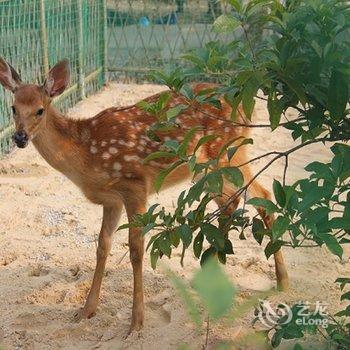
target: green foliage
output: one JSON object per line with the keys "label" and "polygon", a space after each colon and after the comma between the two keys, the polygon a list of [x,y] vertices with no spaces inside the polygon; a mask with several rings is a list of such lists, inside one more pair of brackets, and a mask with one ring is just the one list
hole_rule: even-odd
{"label": "green foliage", "polygon": [[[324,314],[318,310],[311,312],[306,316],[300,316],[300,311],[310,310],[308,306],[299,303],[291,306],[292,316],[290,322],[284,322],[284,315],[277,320],[276,325],[269,330],[274,332],[270,342],[273,348],[278,347],[283,339],[301,339],[306,333],[313,334],[319,334],[326,338],[329,348],[341,350],[347,350],[350,346],[350,324],[349,320],[350,314],[350,307],[348,306],[334,315]],[[342,291],[346,285],[350,284],[350,278],[338,278],[335,282],[340,284]],[[346,292],[341,296],[341,300],[349,300],[350,292]],[[294,347],[294,349],[306,349],[297,343]],[[316,319],[319,322],[309,322]]]}
{"label": "green foliage", "polygon": [[[251,139],[237,138],[224,144],[218,157],[199,162],[196,154],[200,147],[216,139],[217,135],[204,135],[191,152],[188,147],[195,134],[200,131],[200,127],[189,130],[182,143],[172,140],[164,142],[164,150],[150,155],[145,161],[165,157],[174,162],[160,173],[154,185],[158,192],[167,175],[179,166],[187,165],[197,182],[179,196],[174,214],[167,212],[165,208],[152,206],[146,214],[137,216],[131,225],[142,227],[144,235],[151,230],[155,231],[148,244],[153,269],[164,255],[170,258],[174,248],[181,246],[181,264],[187,251],[191,249],[204,268],[213,256],[225,264],[227,255],[234,253],[229,233],[236,232],[245,240],[244,229],[251,227],[254,239],[260,244],[266,244],[265,251],[267,259],[282,247],[324,247],[341,259],[344,244],[350,243],[350,147],[347,143],[350,138],[350,113],[349,109],[350,83],[350,6],[347,0],[290,0],[283,4],[276,0],[256,0],[252,1],[228,0],[231,10],[216,19],[212,29],[220,34],[225,33],[226,39],[208,43],[203,47],[185,54],[183,67],[154,74],[155,80],[168,86],[172,92],[183,96],[184,104],[170,109],[166,107],[170,93],[163,93],[157,102],[140,104],[142,108],[156,117],[157,121],[147,133],[153,139],[159,141],[159,133],[178,127],[175,119],[190,106],[208,103],[220,109],[220,96],[232,106],[231,121],[233,125],[242,121],[242,116],[237,111],[238,106],[242,106],[246,120],[252,118],[256,98],[266,99],[271,132],[277,128],[286,128],[296,146],[284,152],[271,151],[260,157],[275,155],[255,176],[257,177],[274,162],[283,157],[286,161],[285,169],[273,183],[273,199],[252,198],[244,202],[244,206],[231,212],[227,210],[238,197],[245,197],[251,183],[245,183],[240,165],[220,167],[219,158],[233,160],[240,147],[254,143]],[[333,158],[327,163],[314,161],[304,167],[309,175],[291,184],[285,184],[290,154],[312,143],[328,144],[332,141]],[[283,339],[299,338],[311,329],[300,329],[293,323],[279,328],[272,339],[273,346],[278,346]],[[213,315],[219,306],[208,306],[213,291],[205,290],[209,274],[208,270],[204,270],[196,285],[203,302]],[[246,205],[251,205],[276,217],[272,227],[267,227],[261,217],[248,218]],[[208,212],[207,207],[218,195],[225,198],[224,185],[237,189],[218,210]],[[199,78],[219,82],[216,86],[201,92],[194,92],[189,82]],[[343,347],[348,340],[337,322],[333,327],[329,328],[328,336]],[[297,113],[296,119],[288,120],[285,113],[289,108]],[[350,311],[349,306],[337,316],[346,316]],[[341,300],[348,301],[350,294],[345,292]],[[302,345],[296,344],[294,349],[300,349]],[[338,283],[346,284],[348,280],[342,280]],[[267,125],[251,125],[263,127]]]}
{"label": "green foliage", "polygon": [[232,311],[235,289],[222,269],[214,259],[208,259],[201,269],[196,272],[191,283],[192,288],[185,284],[181,279],[171,272],[168,272],[175,287],[181,297],[184,301],[192,321],[199,327],[204,320],[201,320],[200,305],[204,307],[206,316],[207,315],[214,320],[222,317]]}
{"label": "green foliage", "polygon": [[[229,312],[233,305],[233,300],[235,289],[220,267],[215,260],[211,259],[204,264],[202,269],[198,271],[194,277],[193,282],[194,288],[200,297],[207,310],[209,316],[214,319],[218,318]],[[219,300],[218,302],[218,296],[220,296]]]}

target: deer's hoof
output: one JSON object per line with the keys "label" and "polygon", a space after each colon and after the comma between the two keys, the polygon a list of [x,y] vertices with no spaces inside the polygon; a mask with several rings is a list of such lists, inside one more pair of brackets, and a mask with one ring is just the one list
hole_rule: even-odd
{"label": "deer's hoof", "polygon": [[79,322],[84,319],[89,319],[94,316],[96,312],[88,309],[84,307],[82,309],[81,307],[78,311],[77,310],[73,316],[73,321],[75,322]]}
{"label": "deer's hoof", "polygon": [[142,330],[143,326],[143,320],[140,320],[136,321],[136,320],[131,323],[127,336],[127,337],[133,334],[136,334]]}
{"label": "deer's hoof", "polygon": [[283,291],[287,291],[289,288],[289,280],[287,277],[286,279],[282,279],[278,281],[277,282],[277,290],[283,292]]}

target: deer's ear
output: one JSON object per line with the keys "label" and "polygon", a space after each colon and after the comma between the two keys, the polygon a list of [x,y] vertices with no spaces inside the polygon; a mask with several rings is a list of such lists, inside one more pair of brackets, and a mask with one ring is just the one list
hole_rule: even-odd
{"label": "deer's ear", "polygon": [[21,83],[21,80],[19,75],[11,65],[7,63],[4,59],[0,57],[0,82],[4,87],[5,88],[13,92],[16,90]]}
{"label": "deer's ear", "polygon": [[45,81],[44,86],[45,91],[49,97],[54,97],[59,95],[66,89],[69,84],[70,78],[70,67],[69,62],[66,58],[56,64],[49,72],[47,76]]}

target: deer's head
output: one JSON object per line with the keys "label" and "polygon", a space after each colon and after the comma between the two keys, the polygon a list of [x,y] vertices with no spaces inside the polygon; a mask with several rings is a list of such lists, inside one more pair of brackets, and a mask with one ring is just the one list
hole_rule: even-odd
{"label": "deer's head", "polygon": [[46,119],[50,104],[53,98],[59,95],[65,90],[69,83],[70,77],[70,69],[68,60],[63,60],[57,63],[49,72],[43,85],[27,84],[22,83],[20,76],[10,64],[0,57],[0,82],[4,87],[12,92],[14,96],[12,108],[16,131],[13,136],[13,140],[19,148],[23,148],[27,146],[28,142],[35,137],[41,127],[45,126],[44,120]]}

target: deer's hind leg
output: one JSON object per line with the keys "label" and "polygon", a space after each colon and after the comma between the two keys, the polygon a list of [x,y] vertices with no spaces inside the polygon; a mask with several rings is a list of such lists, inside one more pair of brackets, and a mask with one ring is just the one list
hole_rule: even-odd
{"label": "deer's hind leg", "polygon": [[[275,267],[277,283],[277,290],[287,290],[289,286],[289,279],[283,256],[281,249],[279,249],[274,255]],[[224,206],[228,199],[230,197],[234,195],[237,189],[233,185],[228,183],[224,180],[223,195],[221,196],[213,198],[219,207]],[[248,189],[248,193],[250,197],[259,197],[263,198],[270,199],[270,193],[255,180]],[[274,219],[273,215],[267,215],[263,208],[256,208],[263,221],[267,229],[271,229]],[[238,207],[240,200],[238,196],[224,212],[226,215],[230,215]],[[251,178],[250,171],[248,167],[243,167],[243,171],[246,184]],[[228,166],[225,164],[221,166]]]}
{"label": "deer's hind leg", "polygon": [[[133,295],[132,318],[129,333],[140,330],[143,326],[144,320],[144,301],[143,278],[143,266],[144,244],[144,238],[141,232],[141,229],[136,227],[129,227],[129,242],[130,256],[133,272]],[[126,209],[129,222],[132,222],[136,214],[144,214],[146,210],[147,194],[146,184],[135,182],[133,184],[133,188],[124,197],[124,202]]]}
{"label": "deer's hind leg", "polygon": [[[289,279],[281,248],[274,254],[275,267],[277,283],[277,289],[283,291],[288,289],[289,285]],[[249,192],[251,197],[258,197],[262,198],[271,199],[270,193],[255,180],[250,187]],[[268,215],[264,209],[260,207],[257,210],[263,221],[267,229],[271,229],[274,219],[273,215]]]}
{"label": "deer's hind leg", "polygon": [[74,317],[74,321],[79,321],[82,319],[92,317],[95,313],[97,308],[101,286],[107,259],[111,249],[112,241],[112,235],[118,223],[123,205],[121,202],[112,207],[103,207],[103,218],[101,230],[99,235],[97,253],[97,261],[92,284],[87,298],[84,307],[77,311]]}

